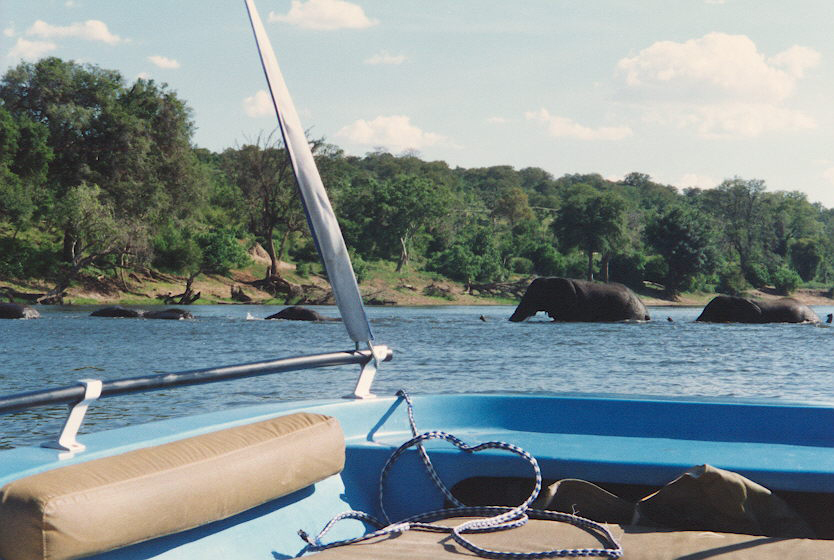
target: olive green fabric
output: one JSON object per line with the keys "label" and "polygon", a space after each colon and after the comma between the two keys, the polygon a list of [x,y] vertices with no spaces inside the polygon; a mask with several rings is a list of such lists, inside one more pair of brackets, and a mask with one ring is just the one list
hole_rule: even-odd
{"label": "olive green fabric", "polygon": [[768,489],[736,473],[706,465],[700,465],[691,469],[658,491],[640,500],[637,505],[640,519],[648,519],[659,525],[684,530],[705,530],[777,537],[789,537],[814,538],[814,532],[792,508]]}
{"label": "olive green fabric", "polygon": [[319,414],[298,413],[56,469],[14,481],[0,489],[0,556],[5,560],[65,560],[86,556],[192,528],[231,516],[271,500],[291,493],[341,471],[344,465],[345,451],[344,435],[336,419]]}
{"label": "olive green fabric", "polygon": [[[690,531],[670,531],[631,526],[607,525],[624,550],[623,560],[819,560],[834,558],[834,541],[799,539],[781,539],[734,534]],[[451,560],[478,557],[461,547],[447,534],[423,532],[412,530],[396,536],[381,539],[375,542],[355,544],[323,551],[312,556],[316,560]],[[495,550],[517,552],[530,552],[564,548],[602,547],[602,543],[589,533],[566,523],[538,520],[532,520],[520,528],[500,532],[466,535],[477,545]],[[466,519],[450,519],[443,523],[450,526],[458,525]]]}
{"label": "olive green fabric", "polygon": [[577,514],[599,522],[633,524],[682,530],[701,530],[789,538],[815,538],[815,533],[801,517],[785,502],[766,488],[736,473],[707,465],[701,465],[692,468],[659,490],[634,503],[624,500],[589,482],[569,479],[559,481],[544,489],[534,505],[538,508]]}

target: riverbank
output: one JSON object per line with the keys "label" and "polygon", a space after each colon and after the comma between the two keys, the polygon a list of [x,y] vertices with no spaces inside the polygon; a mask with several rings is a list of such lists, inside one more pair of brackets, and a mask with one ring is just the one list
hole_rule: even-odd
{"label": "riverbank", "polygon": [[[418,272],[397,273],[393,270],[375,269],[359,284],[366,305],[399,306],[451,305],[516,305],[532,279],[521,277],[500,283],[467,286],[430,273]],[[65,304],[139,305],[178,304],[178,298],[186,289],[187,278],[179,276],[149,271],[145,273],[131,273],[124,277],[85,277],[66,291]],[[191,286],[192,293],[199,293],[198,304],[262,304],[285,305],[289,301],[295,303],[286,293],[271,293],[257,273],[260,269],[252,268],[234,271],[228,276],[202,274],[196,277]],[[280,282],[288,289],[304,294],[302,303],[334,303],[325,276],[314,274],[298,276],[293,265],[282,263]],[[684,293],[673,299],[668,297],[661,290],[648,287],[639,294],[646,306],[685,307],[702,307],[714,297],[714,293]],[[808,305],[834,305],[828,289],[800,289],[790,295]],[[52,286],[44,282],[12,282],[0,280],[0,291],[6,288],[18,293],[34,294],[47,292]],[[751,290],[747,295],[757,299],[774,299],[784,297],[767,290]]]}

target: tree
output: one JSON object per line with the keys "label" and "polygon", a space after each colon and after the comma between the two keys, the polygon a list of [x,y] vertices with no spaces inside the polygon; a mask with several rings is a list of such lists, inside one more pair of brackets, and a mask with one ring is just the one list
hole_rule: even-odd
{"label": "tree", "polygon": [[725,242],[737,255],[742,273],[746,276],[750,275],[751,266],[762,253],[767,230],[767,219],[764,202],[765,181],[755,179],[749,180],[735,178],[730,180],[726,180],[716,188],[705,192],[701,195],[706,211],[712,214],[716,219]]}
{"label": "tree", "polygon": [[[625,202],[620,196],[609,192],[600,192],[586,184],[577,184],[568,191],[557,216],[551,225],[561,249],[579,248],[586,255],[588,264],[587,269],[587,280],[593,280],[593,253],[598,252],[609,252],[614,250],[624,237]],[[603,277],[607,282],[607,270],[603,266]]]}
{"label": "tree", "polygon": [[400,175],[391,179],[379,180],[373,178],[357,179],[341,192],[338,208],[340,218],[344,218],[343,225],[348,242],[366,257],[398,259],[397,272],[403,269],[410,259],[409,251],[415,237],[427,231],[444,218],[451,203],[451,193],[444,185],[431,182],[425,178],[411,175]]}
{"label": "tree", "polygon": [[527,194],[519,187],[512,187],[507,189],[500,195],[492,212],[493,217],[506,219],[511,228],[518,222],[532,219],[534,216],[529,204],[529,200]]}
{"label": "tree", "polygon": [[134,221],[122,221],[115,218],[112,205],[103,198],[101,189],[96,185],[81,184],[68,190],[66,194],[56,206],[54,212],[54,218],[63,231],[67,231],[72,242],[70,246],[70,258],[56,286],[47,296],[59,296],[79,274],[83,268],[93,264],[115,267],[115,263],[107,262],[107,257],[144,253],[149,249],[143,244],[147,237],[144,231],[144,225]]}
{"label": "tree", "polygon": [[46,144],[46,140],[48,132],[44,126],[30,120],[25,115],[15,118],[0,105],[0,220],[6,220],[15,228],[15,232],[26,225],[36,210],[36,194],[45,181],[49,162],[52,158],[52,152]]}
{"label": "tree", "polygon": [[[306,229],[306,220],[303,213],[290,160],[281,140],[275,139],[274,132],[265,138],[259,138],[252,144],[248,144],[236,149],[226,149],[221,156],[222,166],[229,180],[239,188],[244,197],[249,230],[264,247],[270,258],[270,265],[267,271],[267,277],[278,276],[278,262],[284,258],[288,238],[294,232]],[[277,253],[274,242],[274,235],[279,228],[283,231]]]}
{"label": "tree", "polygon": [[486,224],[471,224],[462,232],[458,240],[446,249],[432,256],[427,264],[427,268],[441,273],[453,279],[461,281],[469,286],[473,281],[488,282],[502,279],[506,272],[501,261],[501,256],[491,228]]}
{"label": "tree", "polygon": [[[114,218],[121,223],[132,221],[151,225],[173,214],[185,216],[200,204],[205,181],[190,146],[193,125],[187,106],[165,87],[140,79],[128,91],[119,72],[50,57],[34,63],[23,63],[5,73],[0,82],[0,103],[18,119],[26,119],[48,129],[48,146],[54,154],[47,173],[43,195],[43,211],[54,224],[66,220],[60,215],[48,215],[78,185],[99,185],[99,199],[107,205]],[[65,229],[63,233],[63,260],[71,265],[74,261],[73,249],[86,241],[73,238],[76,229]],[[147,229],[137,229],[133,235],[141,234]]]}
{"label": "tree", "polygon": [[713,264],[713,250],[711,229],[705,218],[695,211],[682,206],[675,206],[649,221],[645,230],[646,241],[666,262],[667,270],[664,280],[664,285],[667,292],[674,295],[689,287],[696,275],[711,271]]}
{"label": "tree", "polygon": [[793,241],[790,245],[790,258],[792,265],[803,281],[808,282],[814,279],[821,264],[823,259],[824,249],[823,244],[819,239],[811,238],[801,238]]}
{"label": "tree", "polygon": [[792,244],[797,240],[802,238],[809,239],[819,237],[822,232],[819,209],[810,203],[804,193],[798,192],[781,192],[766,193],[764,199],[764,210],[768,222],[772,225],[767,229],[772,237],[769,244],[772,251],[781,257],[786,257]]}

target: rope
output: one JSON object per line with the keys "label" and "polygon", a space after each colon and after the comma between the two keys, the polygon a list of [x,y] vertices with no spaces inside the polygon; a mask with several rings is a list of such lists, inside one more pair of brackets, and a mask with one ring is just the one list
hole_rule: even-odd
{"label": "rope", "polygon": [[[433,431],[419,434],[413,414],[413,404],[408,394],[401,389],[396,395],[405,401],[412,438],[397,448],[384,465],[379,478],[379,506],[383,516],[384,522],[377,519],[364,512],[350,511],[337,515],[313,538],[302,529],[297,533],[308,544],[307,551],[319,551],[401,533],[410,530],[448,533],[460,546],[483,558],[529,560],[541,558],[584,557],[604,557],[615,559],[622,557],[623,550],[606,527],[588,519],[565,513],[534,509],[529,508],[540,492],[542,479],[538,463],[532,455],[517,446],[499,441],[487,442],[474,446],[469,446],[453,435],[440,431]],[[454,497],[440,478],[423,446],[423,442],[432,439],[441,439],[451,443],[467,454],[487,449],[502,449],[518,455],[533,467],[536,482],[531,495],[517,507],[489,506],[467,507]],[[411,447],[415,447],[431,479],[444,496],[456,506],[420,514],[392,523],[384,507],[384,490],[385,482],[392,467],[405,451]],[[524,553],[497,551],[478,546],[465,538],[463,534],[493,532],[520,527],[530,519],[547,520],[568,523],[589,532],[603,542],[607,548],[559,549]],[[336,523],[345,519],[357,519],[376,529],[361,536],[322,544],[322,539]],[[433,523],[449,517],[478,517],[454,527],[446,527]]]}

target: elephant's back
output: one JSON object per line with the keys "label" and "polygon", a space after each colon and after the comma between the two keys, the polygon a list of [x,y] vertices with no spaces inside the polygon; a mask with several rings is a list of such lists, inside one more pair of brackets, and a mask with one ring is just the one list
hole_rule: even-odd
{"label": "elephant's back", "polygon": [[582,302],[584,320],[591,321],[625,321],[634,320],[639,321],[650,320],[650,316],[643,302],[634,292],[624,285],[616,283],[601,284],[591,283],[585,283],[585,285],[576,287],[577,294]]}
{"label": "elephant's back", "polygon": [[820,319],[812,309],[794,298],[787,297],[772,301],[764,301],[758,302],[769,322],[792,323],[819,323]]}
{"label": "elephant's back", "polygon": [[702,322],[725,323],[739,322],[742,323],[760,323],[762,312],[760,307],[754,302],[746,298],[736,296],[720,295],[712,299],[705,307],[699,316],[695,321]]}

